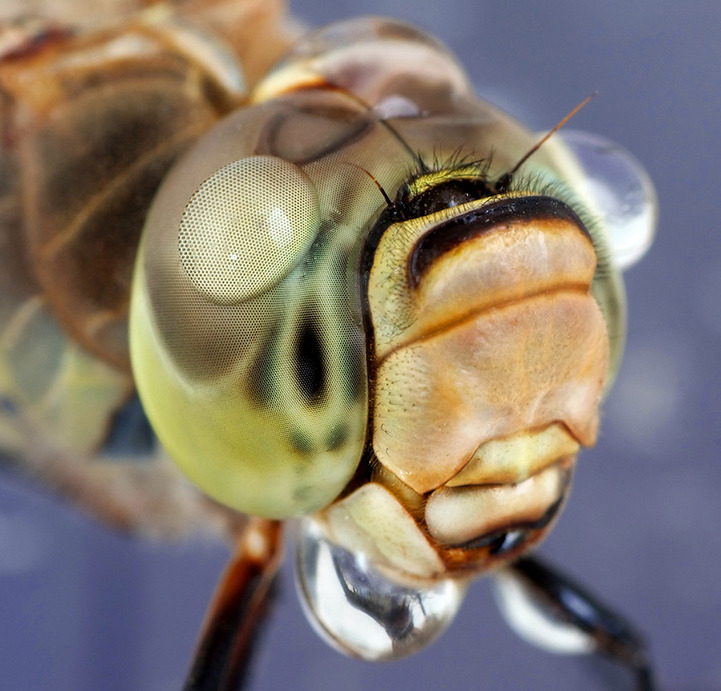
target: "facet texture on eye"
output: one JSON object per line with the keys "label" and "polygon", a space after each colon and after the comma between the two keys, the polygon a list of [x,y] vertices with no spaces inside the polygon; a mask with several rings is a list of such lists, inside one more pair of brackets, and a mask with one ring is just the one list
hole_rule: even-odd
{"label": "facet texture on eye", "polygon": [[263,292],[277,283],[295,266],[317,233],[319,222],[318,200],[313,184],[299,168],[277,157],[253,156],[233,162],[216,172],[202,183],[190,199],[181,218],[178,242],[181,263],[193,286],[208,299],[217,304],[234,304]]}

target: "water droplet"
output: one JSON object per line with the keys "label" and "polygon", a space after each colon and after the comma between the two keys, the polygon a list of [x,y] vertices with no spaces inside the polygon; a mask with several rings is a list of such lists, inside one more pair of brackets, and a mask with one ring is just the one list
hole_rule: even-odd
{"label": "water droplet", "polygon": [[376,569],[365,555],[350,552],[330,542],[317,522],[306,518],[300,525],[296,571],[301,600],[309,620],[317,631],[329,644],[348,655],[372,661],[397,659],[420,650],[438,637],[452,621],[465,595],[466,583],[446,578],[432,585],[415,587],[398,583]]}
{"label": "water droplet", "polygon": [[566,130],[558,133],[574,153],[587,176],[585,183],[608,232],[612,255],[618,268],[626,269],[638,261],[646,252],[652,243],[657,221],[657,203],[653,185],[643,166],[626,150],[601,136],[574,130]]}

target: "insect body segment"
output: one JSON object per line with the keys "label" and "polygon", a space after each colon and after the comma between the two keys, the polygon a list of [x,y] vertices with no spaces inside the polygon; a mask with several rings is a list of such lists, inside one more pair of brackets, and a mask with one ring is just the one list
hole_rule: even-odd
{"label": "insect body segment", "polygon": [[[110,453],[107,447],[128,405],[137,409],[128,353],[128,310],[135,254],[148,208],[160,182],[177,157],[222,116],[245,101],[248,89],[290,40],[271,1],[253,9],[251,1],[225,4],[235,12],[223,18],[223,28],[237,36],[248,30],[236,56],[216,35],[207,32],[209,3],[185,4],[174,13],[167,4],[121,18],[105,7],[100,23],[92,8],[83,7],[77,25],[67,26],[61,12],[78,3],[44,3],[59,18],[7,19],[9,8],[4,6],[0,34],[0,99],[2,114],[0,253],[0,453],[113,525],[149,534],[167,536],[199,529],[222,534],[239,519],[215,521],[219,509],[193,490],[161,453],[127,445]],[[24,3],[21,15],[38,10],[38,3]],[[247,51],[254,55],[248,70],[240,61]]]}

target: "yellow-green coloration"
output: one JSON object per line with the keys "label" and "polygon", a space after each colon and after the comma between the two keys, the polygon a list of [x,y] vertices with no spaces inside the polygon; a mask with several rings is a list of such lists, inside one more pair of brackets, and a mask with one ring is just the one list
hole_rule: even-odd
{"label": "yellow-green coloration", "polygon": [[319,230],[318,202],[314,187],[300,169],[287,162],[273,156],[254,156],[230,163],[203,182],[186,206],[181,222],[178,240],[181,262],[193,286],[212,302],[222,305],[237,304],[268,290],[285,277],[303,257]]}
{"label": "yellow-green coloration", "polygon": [[448,180],[473,180],[486,173],[482,167],[469,165],[433,171],[425,174],[420,175],[412,180],[408,185],[408,197],[412,199]]}
{"label": "yellow-green coloration", "polygon": [[39,444],[56,445],[71,453],[78,454],[97,445],[106,433],[106,420],[128,395],[130,388],[128,377],[93,357],[75,343],[69,341],[53,321],[39,298],[29,298],[5,324],[0,336],[0,392],[18,413],[7,421],[0,415],[0,436],[6,453],[26,453],[24,436],[31,432]]}
{"label": "yellow-green coloration", "polygon": [[[0,158],[0,338],[0,451],[112,524],[167,538],[203,528],[236,540],[249,513],[277,520],[312,513],[299,532],[298,578],[309,611],[335,644],[366,659],[394,658],[418,648],[440,632],[457,610],[468,580],[524,554],[546,536],[567,498],[578,450],[596,441],[600,402],[620,362],[624,329],[623,294],[612,259],[630,263],[649,245],[653,221],[653,190],[637,164],[585,139],[539,138],[474,94],[465,73],[445,49],[415,28],[389,20],[364,19],[338,24],[308,35],[261,83],[255,82],[290,35],[275,26],[273,0],[163,3],[116,26],[85,34],[20,23],[0,48],[0,86],[6,144]],[[237,567],[275,569],[279,524],[258,519],[245,534],[229,575],[235,599]],[[132,386],[164,448],[155,443]],[[206,642],[215,637],[213,620],[224,606],[211,613]]]}
{"label": "yellow-green coloration", "polygon": [[[348,264],[360,229],[367,223],[366,209],[382,200],[369,179],[355,168],[332,160],[298,166],[263,153],[265,163],[288,174],[284,177],[259,179],[245,198],[247,208],[263,203],[269,214],[289,214],[291,226],[314,230],[267,289],[236,302],[208,297],[180,256],[178,236],[183,209],[172,206],[176,198],[189,200],[202,182],[234,161],[257,160],[256,142],[237,141],[239,129],[250,140],[263,132],[258,126],[284,113],[284,107],[272,104],[238,112],[207,137],[169,178],[150,215],[140,253],[131,312],[131,349],[136,380],[147,414],[168,451],[194,482],[216,499],[245,512],[280,518],[321,509],[337,496],[355,471],[364,445],[368,394],[359,299]],[[280,206],[287,183],[302,178],[307,197],[313,199],[309,217],[298,217],[298,209]],[[260,254],[253,270],[258,274],[278,271],[272,254],[265,265]],[[357,152],[353,160],[370,167],[369,155]],[[384,132],[398,160],[400,146]],[[289,132],[289,142],[297,146],[299,133]],[[339,94],[340,105],[359,110]],[[393,169],[393,151],[384,167]],[[287,127],[296,128],[296,118],[291,118]],[[266,225],[258,233],[269,234]]]}
{"label": "yellow-green coloration", "polygon": [[[321,510],[337,499],[355,473],[370,439],[379,458],[399,452],[403,461],[387,464],[413,492],[437,487],[436,480],[409,481],[399,469],[413,467],[413,451],[403,457],[404,434],[416,437],[406,451],[423,442],[394,407],[399,395],[409,407],[418,403],[393,380],[395,352],[383,363],[385,345],[437,328],[445,299],[458,306],[464,300],[447,281],[462,266],[476,264],[473,242],[460,251],[461,262],[442,256],[418,288],[428,299],[426,306],[401,304],[409,298],[393,287],[406,273],[405,262],[413,239],[457,209],[392,226],[383,237],[367,289],[362,263],[369,234],[385,205],[379,186],[391,197],[405,184],[413,197],[448,179],[497,178],[512,169],[538,138],[486,102],[479,101],[455,61],[429,38],[404,26],[370,21],[348,26],[357,36],[316,33],[257,87],[253,105],[235,112],[204,137],[167,177],[148,217],[136,267],[131,310],[131,352],[134,374],[146,412],[164,446],[192,480],[213,498],[241,511],[280,519]],[[560,141],[552,139],[525,164],[508,198],[548,193],[549,186],[573,190],[573,196],[586,200],[586,192],[574,183],[583,175]],[[605,339],[605,327],[594,299],[569,297],[564,301],[519,312],[518,319],[557,323],[579,314],[574,333],[587,324]],[[593,292],[605,314],[613,346],[622,330],[622,299],[606,263],[596,274]],[[577,433],[584,444],[595,438],[597,391],[607,366],[605,346],[599,345],[589,377],[587,419],[579,421]],[[579,234],[570,246],[584,258],[583,280],[587,285],[594,276],[595,256],[589,239]],[[468,460],[468,455],[451,459],[455,446],[450,443],[434,476],[445,482]],[[456,412],[432,397],[422,403],[451,424]],[[476,164],[447,166],[459,153]],[[443,285],[435,304],[431,293],[438,274]],[[539,368],[554,359],[552,349],[540,355]],[[374,329],[374,352],[367,352],[368,329]],[[419,160],[438,164],[434,170],[419,170]],[[419,395],[427,397],[433,392],[418,379]],[[517,431],[512,422],[498,428],[502,435]],[[481,284],[469,299],[485,300]],[[519,295],[537,288],[522,283]],[[504,200],[498,195],[475,204]],[[537,251],[544,252],[543,228]],[[402,324],[391,314],[400,308]]]}

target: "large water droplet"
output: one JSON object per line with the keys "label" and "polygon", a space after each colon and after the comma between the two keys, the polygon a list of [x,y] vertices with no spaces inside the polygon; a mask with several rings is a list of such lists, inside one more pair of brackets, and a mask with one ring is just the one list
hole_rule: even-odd
{"label": "large water droplet", "polygon": [[585,182],[608,231],[611,250],[616,265],[622,269],[628,268],[640,259],[652,244],[657,220],[657,203],[653,185],[643,166],[629,153],[618,145],[600,136],[581,131],[563,130],[559,134],[575,154],[587,177]]}
{"label": "large water droplet", "polygon": [[296,570],[301,599],[308,619],[320,635],[334,647],[348,655],[372,661],[397,659],[420,650],[438,637],[452,621],[465,595],[466,583],[447,579],[427,587],[411,587],[396,582],[377,570],[364,555],[350,552],[329,541],[318,523],[305,518],[300,525],[298,544]]}

